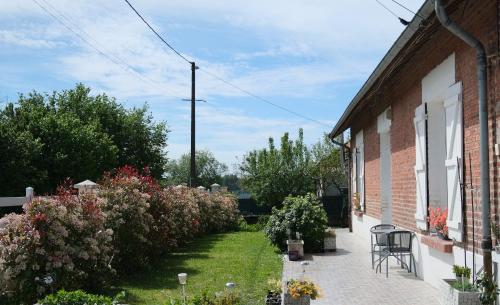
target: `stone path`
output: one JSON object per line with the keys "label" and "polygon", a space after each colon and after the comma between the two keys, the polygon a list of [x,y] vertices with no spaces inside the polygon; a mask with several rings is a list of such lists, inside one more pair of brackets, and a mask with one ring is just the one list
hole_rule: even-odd
{"label": "stone path", "polygon": [[310,305],[423,305],[439,305],[439,299],[437,290],[422,280],[415,278],[414,273],[409,273],[396,265],[393,258],[389,265],[389,278],[385,278],[385,273],[380,274],[371,269],[370,244],[357,236],[345,230],[337,230],[337,253],[306,255],[305,261],[310,264],[303,267],[300,262],[293,262],[285,260],[283,277],[285,281],[291,278],[300,278],[305,267],[304,278],[312,281],[321,287],[322,298],[312,301]]}

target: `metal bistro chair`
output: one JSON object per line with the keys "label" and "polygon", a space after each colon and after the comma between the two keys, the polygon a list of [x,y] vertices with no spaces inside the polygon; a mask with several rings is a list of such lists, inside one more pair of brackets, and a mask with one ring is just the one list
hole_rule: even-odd
{"label": "metal bistro chair", "polygon": [[[384,260],[386,261],[386,277],[388,277],[388,261],[391,256],[397,259],[401,265],[401,266],[405,266],[409,273],[412,271],[412,263],[414,268],[415,277],[417,277],[417,273],[415,260],[412,253],[412,244],[413,232],[400,230],[396,230],[398,231],[393,231],[387,234],[387,239],[388,245],[383,251],[383,257],[379,261],[377,268],[377,272],[379,268],[381,272],[381,266]],[[409,255],[409,264],[406,264],[406,260],[404,258]]]}
{"label": "metal bistro chair", "polygon": [[[384,230],[394,230],[396,229],[395,225],[389,224],[379,224],[381,225],[376,225],[370,228],[371,236],[371,251],[372,265],[372,269],[374,269],[375,265],[375,254],[379,254],[379,261],[380,259],[380,255],[387,246],[388,246],[387,241],[387,234],[374,233],[377,231]],[[374,235],[375,237],[375,244],[374,241]]]}

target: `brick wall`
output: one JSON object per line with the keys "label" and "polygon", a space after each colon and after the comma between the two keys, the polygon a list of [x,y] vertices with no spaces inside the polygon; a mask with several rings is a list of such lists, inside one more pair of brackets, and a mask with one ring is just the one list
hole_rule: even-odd
{"label": "brick wall", "polygon": [[[392,168],[392,202],[393,222],[398,225],[416,231],[415,217],[415,199],[416,187],[414,170],[415,160],[415,133],[413,122],[415,108],[422,103],[421,90],[421,79],[451,54],[455,52],[456,66],[456,81],[462,81],[463,87],[465,175],[468,183],[471,172],[474,187],[479,188],[480,183],[479,160],[479,136],[478,105],[475,50],[469,47],[436,23],[435,30],[430,30],[425,41],[416,52],[411,53],[401,67],[381,84],[375,95],[363,101],[363,110],[353,121],[352,134],[356,134],[360,129],[364,129],[365,163],[365,186],[366,214],[380,219],[380,156],[379,137],[377,133],[377,117],[386,107],[391,106],[393,115],[391,130]],[[470,1],[466,13],[466,18],[462,18],[463,1],[459,1],[452,8],[456,10],[450,14],[455,21],[476,36],[484,43],[490,58],[496,58],[499,43],[498,36],[497,0]],[[500,213],[498,206],[500,183],[498,157],[493,155],[493,147],[498,119],[500,92],[495,87],[500,88],[500,69],[496,60],[489,60],[490,129],[491,155],[490,165],[492,212]],[[480,207],[480,194],[475,194],[476,211],[475,216],[477,250],[480,244],[481,234]],[[472,215],[470,191],[466,191],[467,239],[472,240]],[[468,156],[470,152],[472,160],[472,172],[468,165]]]}

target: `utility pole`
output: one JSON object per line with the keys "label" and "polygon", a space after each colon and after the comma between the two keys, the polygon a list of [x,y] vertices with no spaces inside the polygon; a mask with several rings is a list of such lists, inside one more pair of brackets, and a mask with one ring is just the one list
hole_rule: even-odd
{"label": "utility pole", "polygon": [[196,66],[194,60],[191,64],[192,79],[191,94],[191,143],[190,166],[190,186],[195,188],[196,184],[196,171],[195,150],[195,106],[196,101],[195,92],[195,72],[198,67]]}

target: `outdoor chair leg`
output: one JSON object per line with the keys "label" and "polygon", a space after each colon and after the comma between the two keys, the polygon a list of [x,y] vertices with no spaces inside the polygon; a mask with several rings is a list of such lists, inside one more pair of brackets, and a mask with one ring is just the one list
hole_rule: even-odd
{"label": "outdoor chair leg", "polygon": [[417,272],[415,260],[412,253],[411,255],[410,253],[411,257],[410,259],[413,261],[413,268],[414,266],[413,270],[414,268],[415,277],[417,277]]}
{"label": "outdoor chair leg", "polygon": [[371,234],[371,253],[372,265],[372,269],[374,269],[374,248],[375,248],[373,244],[373,234]]}
{"label": "outdoor chair leg", "polygon": [[389,257],[387,257],[386,262],[386,278],[388,278],[388,267]]}

